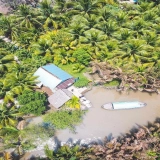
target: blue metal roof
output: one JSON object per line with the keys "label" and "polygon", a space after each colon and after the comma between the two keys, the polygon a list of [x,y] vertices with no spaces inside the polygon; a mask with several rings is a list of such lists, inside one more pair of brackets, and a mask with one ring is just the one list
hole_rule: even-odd
{"label": "blue metal roof", "polygon": [[49,64],[41,67],[50,73],[57,77],[61,80],[64,81],[70,78],[72,78],[72,76],[67,73],[55,65],[53,64]]}

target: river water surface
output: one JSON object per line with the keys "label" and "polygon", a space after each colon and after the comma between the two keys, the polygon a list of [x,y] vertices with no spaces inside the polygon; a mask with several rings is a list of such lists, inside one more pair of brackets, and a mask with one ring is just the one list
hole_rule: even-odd
{"label": "river water surface", "polygon": [[[77,133],[75,134],[66,129],[67,130],[58,131],[57,136],[58,139],[62,141],[66,141],[71,138],[71,139],[75,140],[76,139],[90,139],[98,138],[98,137],[102,139],[106,136],[112,134],[113,136],[117,136],[121,134],[124,134],[130,130],[134,127],[137,127],[136,123],[137,124],[141,125],[145,125],[149,122],[153,122],[157,117],[160,117],[160,95],[154,94],[143,93],[138,91],[136,92],[130,91],[129,94],[125,93],[120,93],[114,90],[108,90],[101,87],[94,87],[93,89],[85,94],[85,97],[90,100],[93,106],[85,115],[82,123],[76,127],[76,131]],[[110,111],[102,109],[101,106],[102,105],[108,102],[123,101],[134,101],[134,100],[143,102],[147,103],[147,106],[142,108],[137,109],[125,110],[116,110]]]}

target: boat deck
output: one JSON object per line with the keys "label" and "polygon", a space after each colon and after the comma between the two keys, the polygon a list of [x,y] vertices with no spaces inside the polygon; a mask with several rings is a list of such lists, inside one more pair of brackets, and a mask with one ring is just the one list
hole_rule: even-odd
{"label": "boat deck", "polygon": [[106,103],[108,104],[104,104],[102,107],[105,109],[113,110],[113,106],[112,103]]}

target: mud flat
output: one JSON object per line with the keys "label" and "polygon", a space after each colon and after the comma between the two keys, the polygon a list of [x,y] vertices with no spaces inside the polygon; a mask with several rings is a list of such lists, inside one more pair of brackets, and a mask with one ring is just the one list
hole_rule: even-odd
{"label": "mud flat", "polygon": [[[82,124],[76,127],[76,134],[73,133],[66,129],[67,130],[58,131],[56,137],[61,141],[65,141],[65,142],[71,139],[73,140],[78,139],[83,139],[88,140],[93,139],[102,139],[106,136],[110,135],[111,134],[115,137],[125,133],[129,132],[132,127],[137,127],[137,124],[141,125],[145,125],[149,122],[153,122],[157,117],[160,117],[160,95],[153,93],[155,94],[150,94],[142,92],[137,91],[137,92],[130,91],[129,94],[124,93],[120,93],[115,90],[108,90],[101,87],[94,87],[93,89],[85,94],[85,97],[91,101],[93,106],[93,107],[89,109],[89,110],[84,117]],[[110,111],[102,109],[101,106],[102,105],[108,102],[121,101],[133,101],[136,100],[141,101],[147,103],[147,106],[143,108],[138,109],[124,110],[118,110]]]}
{"label": "mud flat", "polygon": [[0,2],[0,13],[7,14],[9,10],[9,8],[5,6],[3,6],[5,5]]}

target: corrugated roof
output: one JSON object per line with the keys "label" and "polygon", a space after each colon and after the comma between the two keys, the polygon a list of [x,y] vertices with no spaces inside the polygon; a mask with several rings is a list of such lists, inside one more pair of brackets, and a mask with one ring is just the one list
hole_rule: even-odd
{"label": "corrugated roof", "polygon": [[64,81],[70,78],[72,78],[72,76],[67,73],[55,65],[53,64],[49,64],[45,66],[42,66],[42,68],[49,72],[60,79],[60,80]]}
{"label": "corrugated roof", "polygon": [[60,89],[58,90],[52,95],[48,98],[49,103],[53,106],[58,109],[60,107],[69,100],[72,99],[70,97],[71,93],[68,93],[70,91],[67,91],[67,95],[66,92],[65,94],[66,90],[65,92]]}
{"label": "corrugated roof", "polygon": [[63,81],[58,78],[54,76],[42,68],[40,68],[33,74],[36,76],[38,76],[38,79],[43,85],[48,87],[53,91],[55,87],[61,83]]}
{"label": "corrugated roof", "polygon": [[65,89],[72,85],[75,81],[75,78],[71,78],[61,83],[56,87],[59,89]]}

